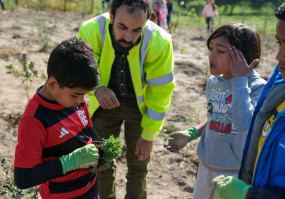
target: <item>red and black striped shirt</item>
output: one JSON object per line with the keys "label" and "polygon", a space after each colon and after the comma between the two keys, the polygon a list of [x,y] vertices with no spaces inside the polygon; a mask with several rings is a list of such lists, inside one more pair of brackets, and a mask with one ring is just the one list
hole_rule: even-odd
{"label": "red and black striped shirt", "polygon": [[[87,107],[85,102],[76,107],[66,108],[56,102],[45,99],[36,93],[30,101],[24,113],[19,126],[18,135],[18,143],[16,147],[14,167],[19,169],[16,171],[22,171],[22,169],[34,169],[40,166],[49,164],[49,169],[45,170],[46,167],[43,167],[35,173],[46,176],[42,178],[48,178],[46,172],[49,171],[51,176],[57,176],[52,172],[59,173],[60,168],[62,174],[62,167],[51,169],[50,163],[58,161],[59,157],[68,154],[76,149],[92,142],[91,133],[94,133],[91,120],[89,116]],[[40,193],[42,198],[96,198],[98,187],[96,179],[97,175],[90,172],[89,169],[78,169],[67,173],[58,177],[41,182],[38,175],[35,177],[36,181],[40,182]],[[31,178],[22,180],[28,181],[34,179],[31,175]]]}

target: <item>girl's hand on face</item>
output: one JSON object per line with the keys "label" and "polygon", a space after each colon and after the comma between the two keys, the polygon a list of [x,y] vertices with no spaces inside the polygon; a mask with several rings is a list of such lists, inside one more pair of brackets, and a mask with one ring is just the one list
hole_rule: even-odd
{"label": "girl's hand on face", "polygon": [[247,77],[257,64],[259,61],[259,59],[256,59],[252,61],[250,65],[247,64],[246,60],[243,55],[241,51],[234,46],[230,49],[229,57],[231,70],[233,77]]}

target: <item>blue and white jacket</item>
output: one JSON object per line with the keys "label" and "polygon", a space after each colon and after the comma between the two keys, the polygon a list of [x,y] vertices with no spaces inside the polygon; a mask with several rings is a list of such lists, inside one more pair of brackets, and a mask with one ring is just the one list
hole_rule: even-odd
{"label": "blue and white jacket", "polygon": [[[265,140],[259,154],[258,153],[258,145],[264,123],[272,114],[276,107],[285,100],[285,82],[277,66],[266,85],[256,107],[252,120],[245,145],[241,167],[239,174],[239,178],[248,184],[254,185],[250,192],[249,198],[272,198],[270,199],[279,198],[285,198],[285,110],[280,112],[272,125],[272,127]],[[256,162],[257,155],[258,157]]]}

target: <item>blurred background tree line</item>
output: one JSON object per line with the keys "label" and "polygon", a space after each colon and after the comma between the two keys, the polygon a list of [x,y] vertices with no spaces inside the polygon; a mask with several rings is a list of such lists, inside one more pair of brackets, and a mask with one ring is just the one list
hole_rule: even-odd
{"label": "blurred background tree line", "polygon": [[[259,15],[263,13],[257,13],[261,10],[265,8],[276,8],[285,1],[282,0],[215,0],[215,4],[216,3],[218,7],[222,7],[223,8],[218,10],[223,14],[232,15],[239,11],[241,7],[246,8],[244,7],[248,8],[245,10],[251,9],[253,10],[253,14],[257,14]],[[171,1],[175,4],[183,6],[182,7],[190,10],[195,9],[197,13],[201,12],[204,6],[207,2],[208,1],[203,0],[173,0]],[[237,10],[234,9],[237,8]]]}
{"label": "blurred background tree line", "polygon": [[[55,9],[65,11],[82,11],[83,8],[85,12],[90,13],[97,9],[100,9],[102,4],[102,0],[6,0],[5,4],[9,7],[13,9],[13,6],[21,5],[27,7],[32,7],[38,9]],[[246,7],[249,9],[253,9],[254,14],[263,14],[258,12],[259,10],[265,8],[272,7],[276,8],[285,1],[281,0],[215,0],[215,3],[223,9],[219,9],[223,14],[232,15],[239,11],[239,7]],[[204,6],[207,2],[206,0],[172,0],[172,2],[175,6],[176,10],[184,12],[194,11],[197,14],[201,13]],[[237,8],[237,10],[234,9]]]}
{"label": "blurred background tree line", "polygon": [[[273,34],[275,31],[275,25],[274,10],[285,1],[281,0],[215,0],[220,15],[219,20],[215,22],[215,27],[225,23],[234,21],[244,23],[248,25],[256,25],[263,34],[268,33]],[[5,0],[5,5],[7,9],[14,10],[18,6],[40,10],[47,9],[65,11],[79,12],[83,15],[88,14],[92,14],[96,15],[109,10],[109,6],[102,6],[102,0]],[[203,7],[207,4],[207,0],[171,0],[175,8],[172,21],[178,26],[189,26],[201,28],[205,28],[205,23],[201,13]]]}

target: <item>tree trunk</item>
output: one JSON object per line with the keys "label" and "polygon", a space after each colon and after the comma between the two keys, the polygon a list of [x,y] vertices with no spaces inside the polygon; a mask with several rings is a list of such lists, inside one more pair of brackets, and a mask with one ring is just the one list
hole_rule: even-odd
{"label": "tree trunk", "polygon": [[91,0],[91,6],[90,13],[92,14],[93,13],[94,1],[95,0]]}
{"label": "tree trunk", "polygon": [[39,9],[42,10],[43,10],[44,5],[43,4],[43,0],[39,0]]}
{"label": "tree trunk", "polygon": [[66,4],[67,0],[64,0],[64,12],[66,12]]}
{"label": "tree trunk", "polygon": [[234,7],[235,6],[231,5],[230,15],[234,14],[233,13]]}
{"label": "tree trunk", "polygon": [[225,5],[224,8],[223,12],[226,13],[228,10],[229,6],[227,5]]}

